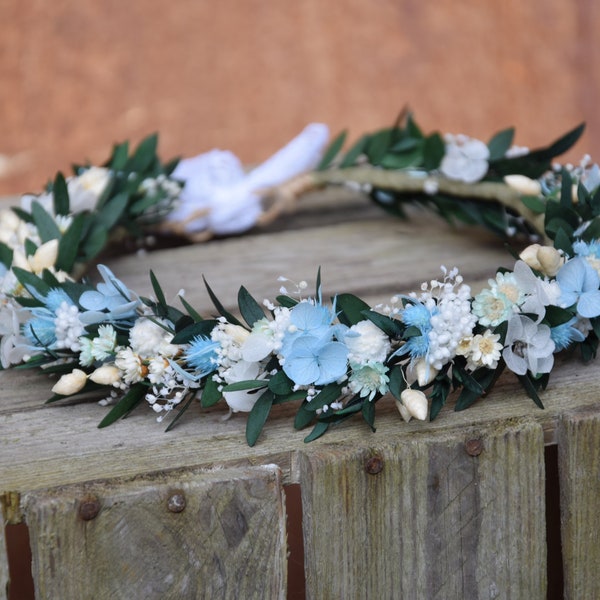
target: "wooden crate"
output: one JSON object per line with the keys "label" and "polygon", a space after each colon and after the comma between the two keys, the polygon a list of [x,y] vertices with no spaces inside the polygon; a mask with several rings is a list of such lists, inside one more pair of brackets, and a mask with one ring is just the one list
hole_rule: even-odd
{"label": "wooden crate", "polygon": [[[108,429],[95,428],[106,410],[93,403],[43,406],[51,385],[46,377],[22,371],[3,372],[0,393],[0,495],[4,524],[26,523],[29,531],[36,598],[54,599],[178,598],[276,598],[297,597],[301,590],[288,588],[287,533],[302,523],[304,556],[293,558],[304,563],[306,598],[440,598],[545,598],[563,570],[565,598],[600,598],[600,549],[595,540],[596,516],[600,509],[600,410],[598,403],[599,365],[582,366],[576,356],[558,365],[543,396],[546,410],[537,409],[510,375],[502,376],[493,393],[466,412],[454,412],[451,401],[434,423],[403,423],[391,398],[379,403],[375,434],[359,419],[343,424],[310,445],[302,442],[306,433],[293,430],[290,407],[278,406],[254,449],[245,444],[243,414],[224,421],[225,408],[190,409],[175,430],[165,434],[145,405]],[[225,304],[234,307],[238,286],[244,284],[257,298],[275,296],[278,275],[313,281],[320,264],[325,294],[350,290],[371,302],[386,302],[393,293],[407,291],[438,275],[440,263],[460,268],[466,281],[480,287],[498,266],[512,263],[501,242],[477,230],[452,230],[429,215],[415,214],[410,221],[395,220],[369,205],[364,197],[332,192],[306,199],[300,211],[270,228],[246,236],[112,260],[109,266],[134,289],[150,294],[147,272],[152,267],[172,298],[183,287],[190,302],[211,311],[201,280],[202,273]],[[286,514],[285,493],[301,488],[301,514]],[[560,500],[560,520],[548,520],[546,488]],[[8,585],[8,559],[0,538],[0,591]],[[545,461],[545,448],[557,448],[558,476]],[[561,558],[562,566],[547,568],[549,556]]]}

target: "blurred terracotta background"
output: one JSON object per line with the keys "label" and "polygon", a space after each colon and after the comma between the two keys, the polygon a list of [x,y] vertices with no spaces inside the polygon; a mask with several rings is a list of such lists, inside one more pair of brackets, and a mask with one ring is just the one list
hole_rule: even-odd
{"label": "blurred terracotta background", "polygon": [[248,164],[264,159],[311,121],[327,122],[334,134],[347,127],[353,140],[366,130],[390,124],[403,105],[410,105],[423,129],[467,133],[487,141],[495,131],[510,125],[517,126],[517,143],[532,147],[549,142],[584,119],[589,125],[571,160],[577,160],[585,151],[600,158],[600,73],[598,69],[600,4],[591,0],[539,0],[484,3],[477,0],[424,2],[420,0],[308,0],[269,2],[265,0],[177,0],[170,2],[151,0],[0,0],[0,194],[37,190],[58,170],[68,171],[72,162],[104,161],[114,143],[128,139],[136,142],[146,135],[159,130],[161,157],[188,156],[216,147],[232,149]]}

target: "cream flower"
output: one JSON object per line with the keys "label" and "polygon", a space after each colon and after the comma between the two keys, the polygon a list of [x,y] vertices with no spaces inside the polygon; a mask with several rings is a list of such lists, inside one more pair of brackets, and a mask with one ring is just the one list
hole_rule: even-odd
{"label": "cream flower", "polygon": [[116,367],[112,365],[103,365],[89,375],[89,379],[95,383],[102,385],[112,385],[119,382],[121,379],[121,371]]}
{"label": "cream flower", "polygon": [[482,334],[475,335],[471,343],[471,352],[468,358],[468,367],[474,370],[480,367],[486,367],[490,369],[496,369],[499,360],[501,356],[502,344],[499,343],[500,335],[492,333],[489,329]]}
{"label": "cream flower", "polygon": [[400,401],[396,400],[396,404],[399,411],[404,420],[407,422],[413,417],[419,420],[426,420],[428,412],[428,401],[426,395],[421,391],[408,388],[402,391]]}
{"label": "cream flower", "polygon": [[51,391],[56,394],[66,396],[74,394],[82,390],[87,382],[87,375],[83,370],[75,369],[70,373],[62,375],[58,382],[53,386]]}
{"label": "cream flower", "polygon": [[512,175],[508,175],[504,177],[504,182],[510,187],[517,191],[519,194],[529,196],[537,196],[541,195],[541,184],[537,181],[523,175],[514,174]]}
{"label": "cream flower", "polygon": [[23,248],[15,248],[13,254],[13,266],[19,267],[23,269],[37,274],[41,273],[44,269],[52,270],[58,257],[58,253],[59,243],[57,239],[53,239],[39,246],[33,255],[26,256]]}

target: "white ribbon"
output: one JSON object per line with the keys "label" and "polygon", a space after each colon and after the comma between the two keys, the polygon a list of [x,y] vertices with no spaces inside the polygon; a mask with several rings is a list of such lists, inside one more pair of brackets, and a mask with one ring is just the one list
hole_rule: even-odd
{"label": "white ribbon", "polygon": [[240,233],[254,226],[262,213],[260,192],[283,183],[313,168],[318,164],[329,137],[327,125],[314,123],[309,125],[296,137],[267,160],[246,174],[241,163],[235,155],[228,151],[214,150],[180,162],[172,176],[184,182],[179,204],[167,217],[167,222],[183,224],[186,233],[192,234],[207,230],[220,235]]}

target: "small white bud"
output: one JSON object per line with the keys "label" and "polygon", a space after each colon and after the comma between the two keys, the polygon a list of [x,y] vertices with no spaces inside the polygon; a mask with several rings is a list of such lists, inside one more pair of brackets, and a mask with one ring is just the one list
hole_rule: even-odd
{"label": "small white bud", "polygon": [[121,374],[120,370],[116,367],[111,365],[103,365],[90,374],[89,379],[95,383],[102,385],[113,385],[121,379]]}
{"label": "small white bud", "polygon": [[64,374],[53,387],[51,391],[56,394],[67,396],[74,394],[81,390],[85,386],[87,379],[87,374],[83,371],[79,369],[75,369],[70,373]]}
{"label": "small white bud", "polygon": [[54,266],[58,257],[58,251],[59,243],[57,239],[53,239],[39,246],[33,256],[28,259],[31,266],[31,270],[35,273],[41,273],[45,269],[50,269]]}
{"label": "small white bud", "polygon": [[419,420],[426,420],[428,412],[428,401],[426,395],[421,391],[408,388],[401,393],[401,400],[403,405],[411,416]]}

